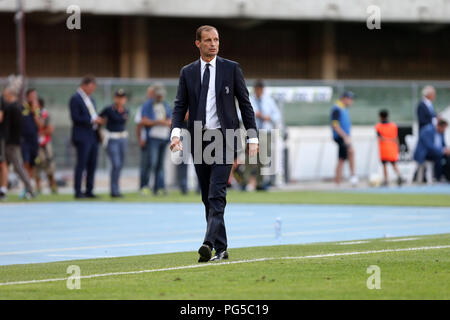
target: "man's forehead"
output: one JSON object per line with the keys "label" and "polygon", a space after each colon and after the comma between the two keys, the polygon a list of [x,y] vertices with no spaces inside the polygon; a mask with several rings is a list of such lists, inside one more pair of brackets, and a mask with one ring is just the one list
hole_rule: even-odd
{"label": "man's forehead", "polygon": [[217,30],[213,29],[209,30],[206,30],[202,31],[202,39],[205,39],[217,37],[218,38],[219,36]]}

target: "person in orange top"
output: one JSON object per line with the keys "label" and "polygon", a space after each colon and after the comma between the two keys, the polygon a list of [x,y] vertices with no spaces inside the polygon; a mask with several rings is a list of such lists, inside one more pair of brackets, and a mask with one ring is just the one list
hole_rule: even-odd
{"label": "person in orange top", "polygon": [[396,124],[388,121],[388,110],[383,110],[379,112],[380,122],[375,126],[378,138],[379,146],[380,159],[383,165],[384,179],[383,187],[388,185],[388,177],[387,164],[390,163],[392,164],[393,168],[397,175],[397,182],[399,186],[404,182],[403,178],[401,176],[397,163],[399,159],[399,149],[398,128]]}

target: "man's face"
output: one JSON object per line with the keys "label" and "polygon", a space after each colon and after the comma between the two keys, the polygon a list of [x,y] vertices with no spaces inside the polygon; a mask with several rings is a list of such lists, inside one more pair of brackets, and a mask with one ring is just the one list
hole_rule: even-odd
{"label": "man's face", "polygon": [[149,88],[147,91],[147,98],[150,99],[154,97],[154,90],[153,88]]}
{"label": "man's face", "polygon": [[38,98],[37,91],[32,91],[29,93],[28,94],[26,98],[28,103],[33,103],[33,102],[38,100]]}
{"label": "man's face", "polygon": [[264,90],[264,88],[262,87],[255,87],[255,94],[257,98],[261,98],[263,94]]}
{"label": "man's face", "polygon": [[444,134],[447,128],[447,125],[439,125],[437,126],[437,130],[440,134]]}
{"label": "man's face", "polygon": [[124,106],[127,102],[127,97],[125,96],[115,96],[114,99],[114,103],[119,106]]}
{"label": "man's face", "polygon": [[97,87],[97,84],[95,82],[91,82],[91,83],[84,85],[83,86],[83,92],[84,90],[87,95],[92,95],[95,91]]}
{"label": "man's face", "polygon": [[435,91],[431,91],[426,97],[428,100],[433,101],[434,101],[436,97],[436,93]]}
{"label": "man's face", "polygon": [[343,97],[345,98],[342,98],[342,102],[348,107],[351,107],[354,101],[353,99],[347,97]]}
{"label": "man's face", "polygon": [[164,98],[164,96],[160,94],[155,94],[154,96],[154,100],[157,102],[161,102]]}
{"label": "man's face", "polygon": [[10,90],[6,89],[3,92],[3,97],[5,101],[5,102],[10,103],[16,102],[17,98]]}
{"label": "man's face", "polygon": [[201,56],[211,58],[215,57],[218,54],[219,50],[219,37],[218,32],[214,29],[210,29],[212,30],[202,32],[202,36],[200,41],[198,40],[195,41],[196,46],[199,48]]}

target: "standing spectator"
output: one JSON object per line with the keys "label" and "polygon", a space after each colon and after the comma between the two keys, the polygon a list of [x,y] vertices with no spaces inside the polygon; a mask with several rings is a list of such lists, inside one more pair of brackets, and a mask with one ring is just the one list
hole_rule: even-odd
{"label": "standing spectator", "polygon": [[[97,87],[95,76],[86,76],[82,79],[81,86],[71,98],[69,103],[71,118],[73,124],[72,131],[72,142],[76,149],[77,158],[74,175],[74,184],[75,198],[96,198],[93,192],[96,167],[97,163],[98,145],[101,139],[98,128],[102,121],[98,116],[96,110],[95,102],[91,96],[95,91]],[[81,191],[83,174],[86,170],[86,190],[84,193]]]}
{"label": "standing spectator", "polygon": [[423,163],[427,160],[434,162],[434,174],[437,181],[440,181],[442,176],[442,161],[444,157],[450,155],[450,149],[446,147],[444,136],[444,134],[448,124],[445,120],[441,119],[438,122],[437,126],[435,126],[431,123],[422,128],[414,155],[414,159],[418,164],[419,167],[418,172],[420,172],[423,167]]}
{"label": "standing spectator", "polygon": [[38,95],[36,89],[32,88],[26,91],[26,100],[22,107],[22,135],[21,148],[22,156],[25,168],[26,169],[30,179],[34,179],[34,169],[39,150],[39,140],[38,136],[40,128],[42,125],[40,121]]}
{"label": "standing spectator", "polygon": [[36,183],[37,192],[40,193],[41,191],[41,173],[45,171],[51,191],[55,195],[57,192],[57,187],[55,179],[55,165],[52,144],[52,137],[54,130],[54,126],[52,125],[50,115],[48,111],[45,107],[45,101],[41,98],[37,101],[39,101],[40,115],[40,119],[41,127],[39,131],[39,149],[36,167],[35,179]]}
{"label": "standing spectator", "polygon": [[[142,119],[142,111],[143,105],[137,111],[135,116],[136,130],[136,134],[141,153],[140,166],[140,183],[139,187],[140,193],[144,195],[148,191],[149,187],[150,171],[150,155],[148,139],[148,129],[141,123]],[[147,90],[147,103],[153,98],[154,94],[154,87],[150,86]]]}
{"label": "standing spectator", "polygon": [[417,108],[417,114],[419,126],[419,133],[426,126],[431,123],[436,127],[438,120],[437,115],[434,108],[433,103],[436,97],[436,92],[433,86],[428,85],[423,88],[422,93],[422,98]]}
{"label": "standing spectator", "polygon": [[[26,199],[30,199],[34,197],[33,189],[29,177],[24,168],[21,153],[22,119],[22,114],[21,107],[17,100],[17,94],[15,90],[7,87],[3,92],[3,117],[5,141],[6,144],[5,149],[6,160],[8,164],[12,164],[15,171],[25,186],[25,192],[22,196]],[[3,167],[3,174],[8,175],[8,167],[7,165]]]}
{"label": "standing spectator", "polygon": [[351,134],[351,121],[349,111],[349,107],[351,107],[354,101],[354,93],[350,91],[342,93],[341,99],[339,99],[331,109],[331,121],[333,137],[338,146],[338,163],[336,169],[335,183],[339,185],[342,181],[342,176],[343,166],[346,160],[348,160],[351,173],[350,183],[354,186],[356,186],[358,182],[358,178],[355,174],[354,161],[354,149],[352,145]]}
{"label": "standing spectator", "polygon": [[[279,126],[281,119],[281,114],[277,105],[273,98],[269,95],[264,93],[265,86],[263,80],[257,80],[254,86],[254,94],[250,96],[250,101],[255,113],[255,117],[257,128],[259,133],[260,153],[265,155],[270,156],[276,152],[275,150],[271,150],[271,130]],[[244,181],[248,182],[250,180],[250,186],[247,186],[248,189],[253,190],[256,188],[258,190],[266,190],[267,186],[261,173],[262,164],[259,160],[256,165],[246,165],[246,169],[244,175],[245,176]],[[256,180],[254,177],[251,178],[247,177],[250,175],[256,176]],[[264,131],[264,135],[260,133]]]}
{"label": "standing spectator", "polygon": [[[187,183],[188,175],[188,164],[183,161],[181,163],[177,165],[177,175],[178,185],[182,194],[185,195],[188,193],[188,181]],[[181,137],[184,137],[186,133],[188,120],[189,116],[189,112],[187,112],[183,123],[181,129],[184,129],[181,134]]]}
{"label": "standing spectator", "polygon": [[6,150],[5,134],[4,113],[4,104],[3,95],[0,98],[0,201],[6,200],[7,188],[7,184],[8,178],[7,173]]}
{"label": "standing spectator", "polygon": [[142,119],[141,124],[148,128],[148,144],[150,156],[150,171],[154,173],[154,177],[155,181],[153,191],[156,196],[159,190],[163,190],[164,194],[166,194],[164,171],[164,165],[165,155],[167,151],[167,146],[169,142],[170,129],[171,125],[171,110],[169,104],[164,99],[166,95],[166,89],[160,84],[154,85],[154,98],[149,100],[143,105],[142,112]]}
{"label": "standing spectator", "polygon": [[403,182],[397,163],[399,156],[399,149],[398,128],[396,124],[388,121],[389,114],[387,110],[383,110],[379,112],[380,122],[376,126],[376,130],[378,138],[379,146],[380,159],[383,165],[384,179],[383,185],[386,186],[388,185],[388,175],[387,164],[390,163],[392,164],[393,168],[397,175],[397,183],[400,187]]}
{"label": "standing spectator", "polygon": [[126,93],[123,89],[119,89],[115,94],[114,100],[114,104],[103,109],[100,116],[104,124],[106,121],[106,127],[108,134],[107,152],[111,162],[110,187],[110,193],[112,198],[118,198],[123,196],[120,192],[120,183],[119,183],[121,171],[124,165],[127,146],[127,141],[128,133],[126,130],[126,123],[130,114],[126,107],[127,99]]}

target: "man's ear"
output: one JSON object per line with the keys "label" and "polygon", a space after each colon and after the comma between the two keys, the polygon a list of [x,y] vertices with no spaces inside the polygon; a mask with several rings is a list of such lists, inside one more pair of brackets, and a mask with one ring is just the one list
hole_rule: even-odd
{"label": "man's ear", "polygon": [[200,46],[200,42],[201,41],[197,40],[196,39],[195,44],[197,47],[198,49]]}

